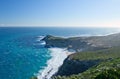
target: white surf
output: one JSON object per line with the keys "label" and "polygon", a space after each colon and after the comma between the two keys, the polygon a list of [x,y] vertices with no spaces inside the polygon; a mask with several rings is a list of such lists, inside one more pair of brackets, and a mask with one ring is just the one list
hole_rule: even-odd
{"label": "white surf", "polygon": [[39,79],[51,79],[52,75],[53,75],[57,72],[59,68],[63,63],[63,62],[67,57],[69,55],[74,52],[69,52],[68,50],[60,48],[51,48],[49,49],[52,57],[49,61],[48,59],[47,66],[48,67],[46,67],[41,71],[39,73],[37,77]]}

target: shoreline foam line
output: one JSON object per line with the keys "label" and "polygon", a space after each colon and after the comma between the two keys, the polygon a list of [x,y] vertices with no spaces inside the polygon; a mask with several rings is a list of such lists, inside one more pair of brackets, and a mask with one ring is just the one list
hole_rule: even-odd
{"label": "shoreline foam line", "polygon": [[38,73],[37,78],[40,79],[51,79],[52,76],[57,72],[59,68],[63,63],[63,62],[68,56],[69,55],[73,53],[74,52],[69,52],[68,50],[64,48],[65,49],[59,48],[49,48],[49,50],[51,54],[52,58],[48,60],[47,64],[47,68],[46,66],[42,71],[39,72],[41,73]]}

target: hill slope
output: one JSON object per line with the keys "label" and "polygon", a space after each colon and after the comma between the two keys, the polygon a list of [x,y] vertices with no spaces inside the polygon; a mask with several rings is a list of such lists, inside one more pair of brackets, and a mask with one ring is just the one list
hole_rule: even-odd
{"label": "hill slope", "polygon": [[57,71],[56,75],[66,76],[69,76],[73,74],[76,74],[81,73],[94,66],[99,64],[101,62],[111,60],[117,58],[119,58],[120,56],[120,47],[112,47],[114,48],[102,49],[104,50],[93,51],[81,52],[70,55],[64,62],[62,66],[60,67],[58,73]]}
{"label": "hill slope", "polygon": [[94,50],[105,49],[103,48],[108,48],[116,46],[120,46],[120,33],[116,33],[118,34],[114,34],[105,36],[98,36],[84,37],[73,37],[67,38],[57,37],[49,35],[48,35],[43,39],[46,43],[46,47],[57,47],[64,48],[73,49],[79,52],[80,51]]}
{"label": "hill slope", "polygon": [[62,66],[60,67],[58,72],[53,76],[54,78],[52,79],[105,79],[120,79],[120,68],[119,70],[120,64],[119,66],[120,58],[120,33],[116,34],[114,34],[105,36],[101,36],[83,37],[73,37],[67,38],[57,37],[49,35],[48,35],[42,40],[46,41],[46,47],[56,47],[72,49],[76,50],[77,53],[75,53],[69,56],[68,57],[64,62]]}
{"label": "hill slope", "polygon": [[62,77],[60,76],[55,77],[52,79],[120,79],[120,58],[116,58],[114,59],[105,61],[96,66],[95,66],[80,74],[68,76],[69,77],[63,76]]}

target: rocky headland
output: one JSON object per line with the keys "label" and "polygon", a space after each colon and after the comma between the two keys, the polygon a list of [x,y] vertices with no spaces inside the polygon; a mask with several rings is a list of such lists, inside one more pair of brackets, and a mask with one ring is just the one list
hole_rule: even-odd
{"label": "rocky headland", "polygon": [[[120,56],[120,52],[117,51],[120,51],[120,33],[116,33],[118,34],[113,34],[105,36],[99,36],[83,37],[72,37],[66,38],[58,37],[50,35],[48,35],[44,38],[41,40],[44,40],[46,43],[45,47],[50,48],[50,47],[67,48],[69,50],[71,49],[76,51],[76,53],[70,55],[65,59],[63,64],[59,69],[57,73],[53,76],[53,78],[58,79],[59,79],[59,78],[55,76],[70,76],[74,74],[84,73],[85,71],[90,69],[92,67],[96,66],[102,62],[114,59],[115,58],[119,58]],[[63,79],[62,77],[60,78]],[[67,78],[70,79],[72,78]],[[67,79],[66,77],[65,79]],[[76,79],[78,79],[77,77]],[[91,79],[90,77],[89,79]]]}
{"label": "rocky headland", "polygon": [[48,35],[44,38],[41,40],[44,40],[46,43],[45,47],[53,47],[66,48],[75,50],[76,52],[83,51],[97,50],[101,49],[108,48],[115,46],[119,46],[120,44],[120,39],[119,41],[120,37],[120,33],[116,33],[118,34],[113,34],[105,36],[98,36],[84,37],[72,37],[66,38],[58,37],[50,35]]}

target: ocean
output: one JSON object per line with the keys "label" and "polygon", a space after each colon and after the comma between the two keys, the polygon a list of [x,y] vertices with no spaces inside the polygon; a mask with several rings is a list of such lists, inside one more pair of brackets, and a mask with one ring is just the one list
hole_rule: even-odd
{"label": "ocean", "polygon": [[64,27],[60,28],[56,27],[0,27],[0,79],[29,79],[33,76],[35,75],[36,76],[40,79],[44,78],[45,77],[48,79],[56,72],[57,72],[59,66],[63,64],[64,59],[68,56],[64,53],[69,52],[65,49],[57,48],[45,48],[45,42],[40,40],[43,38],[47,35],[51,35],[64,37],[77,36],[87,36],[106,35],[108,34],[120,32],[120,29],[112,28],[113,29],[107,28],[78,28],[68,27],[70,28]]}

